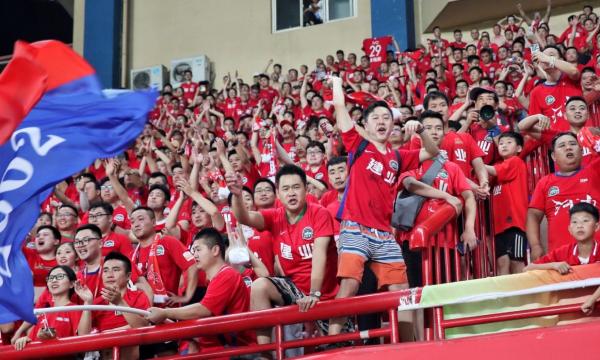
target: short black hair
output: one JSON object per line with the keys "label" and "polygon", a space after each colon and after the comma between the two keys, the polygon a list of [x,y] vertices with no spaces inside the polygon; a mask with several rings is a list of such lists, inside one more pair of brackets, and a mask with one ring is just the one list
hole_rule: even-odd
{"label": "short black hair", "polygon": [[438,119],[444,126],[444,121],[442,115],[438,112],[433,111],[429,110],[425,110],[427,111],[422,112],[419,118],[419,121],[422,123],[424,119],[429,118],[434,118]]}
{"label": "short black hair", "polygon": [[68,204],[62,204],[58,209],[68,208],[72,210],[75,214],[75,216],[78,216],[79,212],[76,207],[73,206]]}
{"label": "short black hair", "polygon": [[170,196],[171,198],[170,192],[166,185],[159,184],[155,184],[150,187],[148,193],[149,194],[153,191],[157,189],[163,192],[163,193],[165,197],[165,201],[168,203],[170,200]]}
{"label": "short black hair", "polygon": [[524,140],[522,135],[513,131],[506,131],[508,132],[501,133],[498,139],[499,140],[503,138],[511,138],[515,140],[516,144],[522,147],[523,147],[524,143]]}
{"label": "short black hair", "polygon": [[109,215],[112,215],[114,211],[113,207],[110,203],[104,202],[96,202],[92,204],[91,203],[89,210],[90,211],[97,208],[103,208],[101,209]]}
{"label": "short black hair", "polygon": [[147,212],[152,220],[155,220],[155,216],[154,211],[150,208],[146,206],[138,206],[132,210],[130,214],[131,216],[137,211],[143,211]]}
{"label": "short black hair", "polygon": [[37,228],[36,234],[40,232],[41,230],[48,229],[52,232],[53,236],[55,239],[60,241],[62,238],[60,231],[55,227],[51,225],[43,225]]}
{"label": "short black hair", "polygon": [[200,230],[194,237],[193,241],[201,240],[206,244],[209,249],[211,249],[215,246],[219,246],[220,255],[222,259],[225,259],[225,252],[228,245],[222,235],[214,227],[211,227]]}
{"label": "short black hair", "polygon": [[100,229],[97,225],[91,224],[86,224],[81,226],[76,229],[75,234],[79,233],[81,231],[85,230],[89,230],[91,231],[100,238],[102,238],[102,233]]}
{"label": "short black hair", "polygon": [[286,164],[280,168],[276,174],[276,184],[279,185],[281,177],[289,175],[296,175],[300,177],[301,181],[306,188],[307,180],[307,179],[305,171],[301,168],[295,165],[290,164]]}
{"label": "short black hair", "polygon": [[321,152],[325,153],[325,151],[326,151],[324,146],[323,143],[322,143],[318,141],[312,141],[307,145],[306,150],[310,149],[308,148],[318,147]]}
{"label": "short black hair", "polygon": [[345,156],[337,156],[330,159],[327,164],[327,168],[329,169],[329,167],[344,163],[344,164],[347,163],[347,157]]}
{"label": "short black hair", "polygon": [[576,204],[569,210],[569,213],[570,217],[579,212],[584,212],[589,214],[593,216],[596,222],[598,222],[600,218],[598,209],[593,205],[589,203],[585,202],[581,202]]}
{"label": "short black hair", "polygon": [[581,96],[571,96],[573,97],[569,97],[565,104],[565,107],[569,105],[569,103],[573,102],[574,101],[580,101],[587,105],[586,99]]}
{"label": "short black hair", "polygon": [[273,193],[277,192],[276,191],[276,185],[268,178],[262,177],[264,178],[260,178],[254,183],[254,187],[253,190],[255,191],[258,184],[263,183],[267,183],[272,189]]}
{"label": "short black hair", "polygon": [[117,260],[121,261],[124,265],[126,274],[127,273],[131,273],[132,271],[132,267],[131,260],[126,256],[120,252],[116,251],[112,251],[106,255],[104,259],[104,263],[105,262],[109,260]]}
{"label": "short black hair", "polygon": [[367,107],[363,112],[363,117],[362,117],[365,121],[367,120],[369,115],[376,109],[374,108],[382,107],[388,110],[391,116],[393,115],[391,110],[388,104],[384,101],[375,101],[367,106]]}
{"label": "short black hair", "polygon": [[164,179],[163,180],[163,183],[166,184],[168,183],[168,179],[166,175],[164,173],[157,171],[151,173],[149,179],[160,178]]}
{"label": "short black hair", "polygon": [[171,167],[171,171],[173,171],[177,168],[179,168],[183,169],[183,166],[181,162],[175,162]]}
{"label": "short black hair", "polygon": [[563,53],[559,47],[555,45],[546,45],[543,49],[542,51],[544,51],[549,48],[554,49],[558,52],[560,59],[564,59],[564,57]]}
{"label": "short black hair", "polygon": [[429,93],[424,97],[423,104],[424,109],[428,110],[430,101],[438,99],[444,99],[449,106],[449,101],[447,96],[443,93],[439,91],[434,91]]}
{"label": "short black hair", "polygon": [[563,136],[569,136],[573,137],[578,142],[576,134],[570,131],[564,131],[566,132],[561,132],[555,135],[552,140],[551,145],[551,150],[554,151],[556,143],[559,138]]}

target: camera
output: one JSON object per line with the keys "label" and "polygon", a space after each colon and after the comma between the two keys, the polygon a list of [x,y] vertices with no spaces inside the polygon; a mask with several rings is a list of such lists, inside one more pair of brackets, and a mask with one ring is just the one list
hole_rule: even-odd
{"label": "camera", "polygon": [[494,118],[495,114],[495,109],[490,105],[484,105],[479,111],[479,115],[482,120],[487,121],[488,121]]}

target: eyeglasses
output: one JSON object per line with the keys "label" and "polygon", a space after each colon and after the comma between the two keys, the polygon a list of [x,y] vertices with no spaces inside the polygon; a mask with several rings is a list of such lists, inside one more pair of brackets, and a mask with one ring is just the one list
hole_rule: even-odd
{"label": "eyeglasses", "polygon": [[58,218],[75,217],[77,216],[75,214],[67,213],[60,213],[55,216]]}
{"label": "eyeglasses", "polygon": [[73,244],[76,246],[84,246],[88,245],[89,242],[93,240],[100,240],[100,238],[83,238],[81,239],[77,239],[73,241]]}
{"label": "eyeglasses", "polygon": [[258,194],[263,193],[273,193],[273,190],[270,188],[266,188],[262,189],[255,189],[254,193]]}
{"label": "eyeglasses", "polygon": [[47,282],[51,282],[55,280],[58,281],[60,281],[66,278],[67,275],[64,273],[60,273],[62,274],[52,275],[48,276],[46,280]]}
{"label": "eyeglasses", "polygon": [[200,251],[200,247],[198,246],[194,247],[191,247],[190,250],[191,253],[194,254]]}
{"label": "eyeglasses", "polygon": [[103,216],[111,215],[110,214],[104,213],[99,213],[101,214],[93,214],[95,215],[90,214],[88,217],[90,218],[88,219],[97,219]]}
{"label": "eyeglasses", "polygon": [[113,189],[113,186],[109,184],[110,185],[103,185],[101,186],[101,190]]}
{"label": "eyeglasses", "polygon": [[322,153],[322,151],[318,150],[314,151],[307,151],[307,154],[310,155],[317,155]]}

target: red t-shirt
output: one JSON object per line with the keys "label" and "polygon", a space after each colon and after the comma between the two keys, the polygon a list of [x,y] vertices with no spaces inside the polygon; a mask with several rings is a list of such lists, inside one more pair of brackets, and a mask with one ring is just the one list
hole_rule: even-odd
{"label": "red t-shirt", "polygon": [[183,98],[187,103],[191,103],[191,102],[194,98],[195,93],[199,86],[197,83],[193,82],[189,81],[191,82],[185,82],[181,84],[181,88],[183,89]]}
{"label": "red t-shirt", "polygon": [[329,183],[327,167],[325,163],[322,163],[316,170],[312,170],[312,166],[305,164],[303,166],[303,170],[305,171],[306,175],[311,177],[317,180],[325,181],[325,183],[330,187]]}
{"label": "red t-shirt", "polygon": [[[180,277],[182,272],[187,271],[190,266],[194,266],[195,262],[193,256],[178,239],[170,236],[162,236],[157,240],[156,253],[161,278],[163,282],[165,289],[170,292],[177,293]],[[147,276],[147,272],[152,260],[149,255],[152,245],[144,247],[138,246],[133,255],[133,261],[142,276]]]}
{"label": "red t-shirt", "polygon": [[[545,176],[536,185],[529,207],[543,211],[548,221],[548,252],[556,249],[563,245],[575,241],[568,231],[568,226],[570,222],[569,211],[574,204],[581,202],[588,202],[597,207],[600,199],[600,159],[597,158],[588,166],[581,169],[574,174],[569,176],[563,176],[556,173]],[[596,238],[600,236],[600,232],[596,232]]]}
{"label": "red t-shirt", "polygon": [[[224,265],[209,283],[204,298],[199,302],[210,311],[212,316],[217,316],[235,314],[241,313],[249,311],[250,301],[250,292],[243,279],[241,274],[228,265]],[[230,345],[247,345],[255,343],[255,338],[252,332],[246,331],[234,337],[230,334],[222,334],[225,338],[226,343]],[[219,347],[224,345],[216,336],[207,336],[199,339],[199,343],[201,348]]]}
{"label": "red t-shirt", "polygon": [[496,179],[496,184],[492,192],[492,197],[494,213],[494,226],[495,234],[498,234],[512,227],[516,227],[524,231],[526,223],[528,199],[527,176],[527,168],[524,161],[517,156],[513,156],[494,166],[497,174]]}
{"label": "red t-shirt", "polygon": [[[120,311],[94,311],[92,314],[92,328],[95,328],[101,332],[129,325]],[[152,306],[146,294],[140,290],[133,290],[127,289],[123,299],[131,308],[145,310]],[[100,296],[99,296],[94,299],[93,305],[111,305]]]}
{"label": "red t-shirt", "polygon": [[[398,156],[388,143],[386,153],[383,154],[370,142],[361,155],[354,162],[349,172],[349,176],[342,204],[343,212],[341,218],[345,220],[351,220],[372,228],[384,231],[391,232],[391,218],[396,191],[398,174],[416,168],[419,164],[419,150],[398,150],[400,161],[398,165]],[[348,152],[355,153],[363,139],[353,127],[352,129],[342,134],[342,140]]]}
{"label": "red t-shirt", "polygon": [[[453,162],[446,161],[441,169],[436,176],[431,186],[439,190],[447,193],[451,195],[460,197],[463,191],[472,190],[459,166]],[[433,214],[442,206],[447,203],[443,200],[437,199],[427,199],[423,205],[415,221],[415,224],[422,222]],[[400,186],[402,186],[402,181],[407,177],[413,177],[419,181],[433,164],[433,160],[427,160],[417,169],[406,172],[401,175],[399,181]],[[439,242],[438,245],[443,247],[454,248],[455,244],[449,241],[454,239],[447,239],[440,233],[437,238]],[[397,239],[401,240],[409,240],[412,232],[405,232],[399,231],[397,235]]]}
{"label": "red t-shirt", "polygon": [[24,246],[23,251],[25,256],[33,275],[33,283],[35,287],[46,287],[46,278],[50,270],[54,267],[58,265],[56,259],[46,260],[42,259],[36,250],[25,247]]}
{"label": "red t-shirt", "polygon": [[128,230],[131,228],[131,224],[129,218],[126,208],[122,205],[118,205],[120,206],[115,207],[113,212],[113,216],[112,220],[115,225],[120,227],[123,229]]}
{"label": "red t-shirt", "polygon": [[551,119],[551,128],[562,131],[564,130],[568,131],[569,125],[565,117],[566,110],[565,105],[570,96],[582,96],[582,91],[580,86],[576,80],[572,80],[568,77],[563,75],[556,85],[552,85],[542,84],[537,86],[531,91],[528,111],[528,115],[543,114]]}
{"label": "red t-shirt", "polygon": [[[468,178],[473,179],[472,170],[472,162],[475,158],[479,157],[483,158],[485,155],[469,133],[464,133],[448,132],[445,135],[440,145],[440,151],[445,151],[448,159],[458,165],[463,171],[464,175]],[[422,145],[420,137],[414,136],[411,140],[410,149],[420,149]]]}
{"label": "red t-shirt", "polygon": [[375,70],[378,69],[381,63],[386,61],[387,54],[387,50],[388,46],[392,43],[392,36],[385,36],[383,37],[375,38],[371,38],[363,40],[362,49],[369,58],[370,62],[371,69]]}
{"label": "red t-shirt", "polygon": [[[584,265],[579,258],[578,247],[577,241],[572,243],[566,244],[558,248],[551,251],[544,256],[536,260],[534,263],[539,264],[549,263],[554,262],[566,262],[572,266],[580,265]],[[600,262],[600,253],[599,249],[600,241],[596,240],[593,249],[586,264],[590,264]]]}
{"label": "red t-shirt", "polygon": [[[57,338],[63,338],[77,335],[77,330],[82,313],[79,311],[60,311],[62,312],[48,313],[44,315],[38,315],[37,317],[38,321],[31,331],[30,336],[31,340],[35,341],[39,340],[37,336],[38,332],[44,325],[43,321],[46,320],[49,327],[55,330]],[[72,306],[77,304],[70,302],[65,306]]]}
{"label": "red t-shirt", "polygon": [[[489,134],[488,129],[484,128],[478,123],[472,125],[470,129],[471,135],[478,146],[484,154],[483,159],[484,164],[492,164],[498,160],[499,156],[496,144],[493,138]],[[499,127],[502,133],[509,130],[507,127],[501,126]]]}
{"label": "red t-shirt", "polygon": [[[284,208],[262,210],[261,213],[264,219],[264,230],[270,232],[273,237],[273,251],[278,257],[283,271],[304,294],[310,294],[313,249],[315,239],[322,237],[333,237],[333,220],[327,210],[317,204],[307,203],[305,213],[296,224],[289,224]],[[330,241],[328,249],[325,269],[321,291],[323,300],[335,298],[338,285],[336,280],[337,266],[337,253],[334,241]]]}
{"label": "red t-shirt", "polygon": [[272,276],[274,273],[274,264],[273,241],[271,233],[267,231],[260,232],[253,228],[241,224],[242,230],[249,248],[259,260],[261,260]]}
{"label": "red t-shirt", "polygon": [[117,233],[110,231],[102,240],[102,257],[106,256],[109,253],[113,251],[117,251],[130,258],[133,252],[133,248],[129,239],[126,235]]}

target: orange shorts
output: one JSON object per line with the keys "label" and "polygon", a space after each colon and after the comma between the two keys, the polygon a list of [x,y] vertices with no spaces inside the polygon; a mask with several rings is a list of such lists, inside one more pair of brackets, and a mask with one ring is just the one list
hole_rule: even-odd
{"label": "orange shorts", "polygon": [[[373,262],[373,261],[368,264],[378,280],[378,289],[391,285],[404,284],[408,282],[406,272],[406,265],[402,262],[387,263]],[[351,278],[361,282],[362,280],[366,258],[359,255],[350,253],[343,253],[339,255],[338,269],[337,278]]]}

